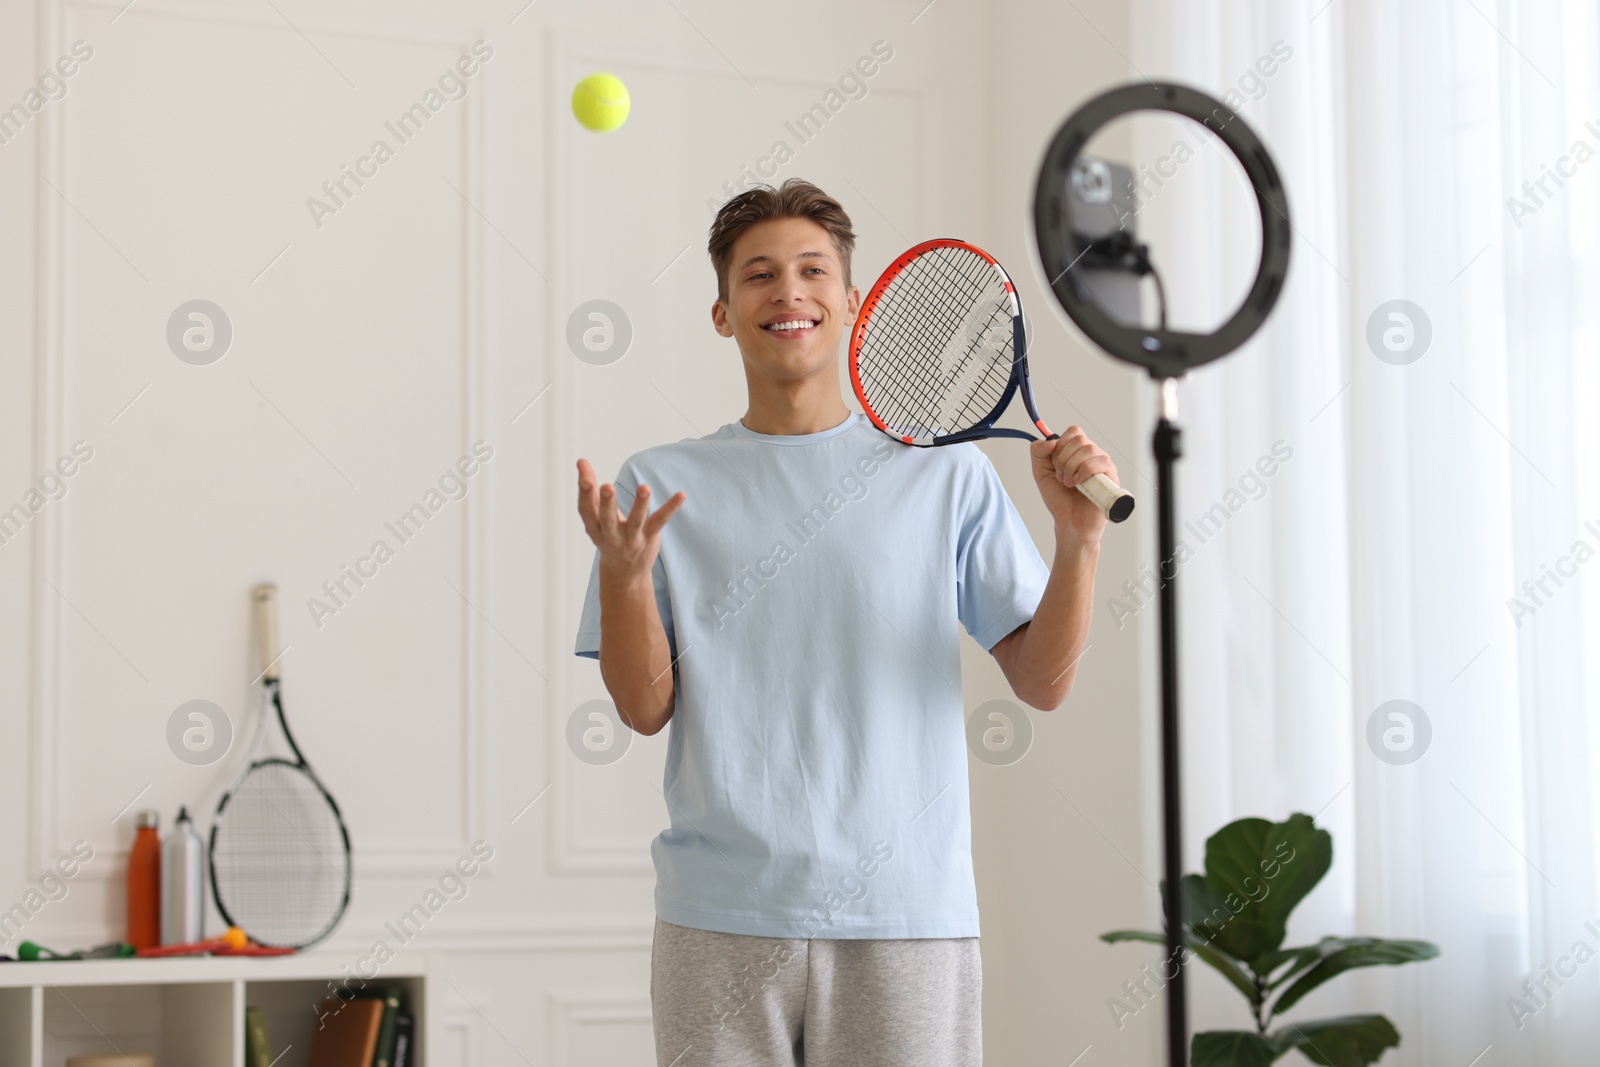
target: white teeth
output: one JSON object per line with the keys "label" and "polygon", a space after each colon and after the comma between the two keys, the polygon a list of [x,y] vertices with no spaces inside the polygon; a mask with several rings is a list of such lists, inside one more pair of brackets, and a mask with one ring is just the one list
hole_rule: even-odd
{"label": "white teeth", "polygon": [[809,320],[796,320],[770,325],[763,328],[775,331],[789,331],[797,329],[809,328],[817,324],[813,321]]}

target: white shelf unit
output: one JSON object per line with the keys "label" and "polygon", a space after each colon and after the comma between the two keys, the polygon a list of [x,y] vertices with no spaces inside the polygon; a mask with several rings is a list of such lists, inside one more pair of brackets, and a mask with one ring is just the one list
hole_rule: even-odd
{"label": "white shelf unit", "polygon": [[[152,1053],[157,1067],[244,1067],[244,1019],[246,1006],[263,1008],[276,1067],[306,1067],[320,999],[331,994],[328,983],[345,981],[339,956],[310,954],[281,957],[205,957],[0,963],[0,1067],[63,1067],[68,1055]],[[407,1008],[416,1017],[414,1067],[430,1067],[439,1035],[437,985],[430,957],[395,958],[370,980],[369,987],[395,986],[404,990]]]}

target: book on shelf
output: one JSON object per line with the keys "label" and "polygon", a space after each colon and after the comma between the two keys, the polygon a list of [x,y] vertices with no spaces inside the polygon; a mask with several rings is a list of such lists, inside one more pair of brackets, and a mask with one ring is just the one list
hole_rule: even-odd
{"label": "book on shelf", "polygon": [[245,1014],[245,1067],[270,1067],[273,1061],[264,1012],[260,1007],[247,1006]]}
{"label": "book on shelf", "polygon": [[394,1057],[396,1036],[396,1022],[402,1006],[403,990],[397,987],[386,987],[378,991],[378,997],[383,1003],[383,1009],[379,1037],[371,1067],[392,1067]]}
{"label": "book on shelf", "polygon": [[370,1067],[375,1059],[385,1008],[384,1000],[376,998],[360,998],[352,1000],[330,997],[320,1001],[318,1029],[314,1033],[306,1067]]}
{"label": "book on shelf", "polygon": [[391,1067],[412,1067],[414,1060],[415,1025],[413,1016],[408,1012],[402,1011],[397,1018],[394,1055]]}

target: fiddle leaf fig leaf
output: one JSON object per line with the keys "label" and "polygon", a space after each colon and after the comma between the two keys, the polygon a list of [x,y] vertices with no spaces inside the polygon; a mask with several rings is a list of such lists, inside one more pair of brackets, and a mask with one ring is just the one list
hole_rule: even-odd
{"label": "fiddle leaf fig leaf", "polygon": [[[1253,962],[1281,948],[1290,913],[1330,869],[1332,858],[1331,834],[1314,826],[1311,816],[1297,813],[1281,824],[1262,819],[1243,819],[1230,823],[1206,841],[1206,883],[1221,903],[1226,917],[1220,926],[1237,925],[1231,936],[1238,957]],[[1202,936],[1208,936],[1218,917],[1214,914],[1190,919]]]}
{"label": "fiddle leaf fig leaf", "polygon": [[1365,1067],[1378,1061],[1386,1050],[1400,1045],[1400,1035],[1391,1022],[1381,1014],[1347,1016],[1291,1025],[1273,1033],[1269,1041],[1279,1055],[1296,1047],[1311,1061],[1324,1067]]}
{"label": "fiddle leaf fig leaf", "polygon": [[1269,935],[1259,923],[1229,907],[1204,876],[1191,873],[1182,879],[1184,921],[1190,932],[1200,942],[1212,945],[1238,960],[1249,961],[1259,955],[1260,947]]}
{"label": "fiddle leaf fig leaf", "polygon": [[1367,938],[1328,938],[1322,940],[1318,946],[1319,959],[1289,986],[1272,1006],[1273,1015],[1284,1013],[1316,987],[1345,971],[1364,967],[1401,964],[1435,958],[1439,953],[1438,947],[1429,941]]}
{"label": "fiddle leaf fig leaf", "polygon": [[1190,1057],[1193,1067],[1269,1067],[1281,1053],[1265,1038],[1251,1031],[1216,1031],[1195,1034],[1192,1040]]}
{"label": "fiddle leaf fig leaf", "polygon": [[[1239,961],[1198,938],[1190,931],[1185,945],[1232,984],[1255,1005],[1262,993],[1255,986],[1250,976]],[[1148,931],[1121,930],[1100,935],[1101,939],[1109,943],[1125,941],[1137,941],[1156,944],[1165,947],[1166,941],[1164,934]],[[1161,967],[1159,976],[1163,982],[1170,980],[1169,967]]]}
{"label": "fiddle leaf fig leaf", "polygon": [[[1321,950],[1319,944],[1281,949],[1257,958],[1250,964],[1258,977],[1267,982],[1269,988],[1276,988],[1320,958]],[[1271,977],[1284,963],[1292,961],[1292,965],[1282,970],[1275,977]]]}

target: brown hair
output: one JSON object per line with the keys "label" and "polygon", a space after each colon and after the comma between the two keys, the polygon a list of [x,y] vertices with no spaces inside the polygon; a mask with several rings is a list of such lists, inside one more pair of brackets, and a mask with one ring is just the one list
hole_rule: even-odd
{"label": "brown hair", "polygon": [[753,225],[764,221],[787,218],[807,219],[820,225],[830,236],[842,261],[846,291],[851,283],[851,259],[855,237],[849,217],[841,205],[812,183],[799,178],[788,178],[777,190],[768,185],[758,185],[733,197],[718,211],[710,230],[708,250],[718,281],[718,300],[725,303],[728,298],[728,271],[736,239]]}

